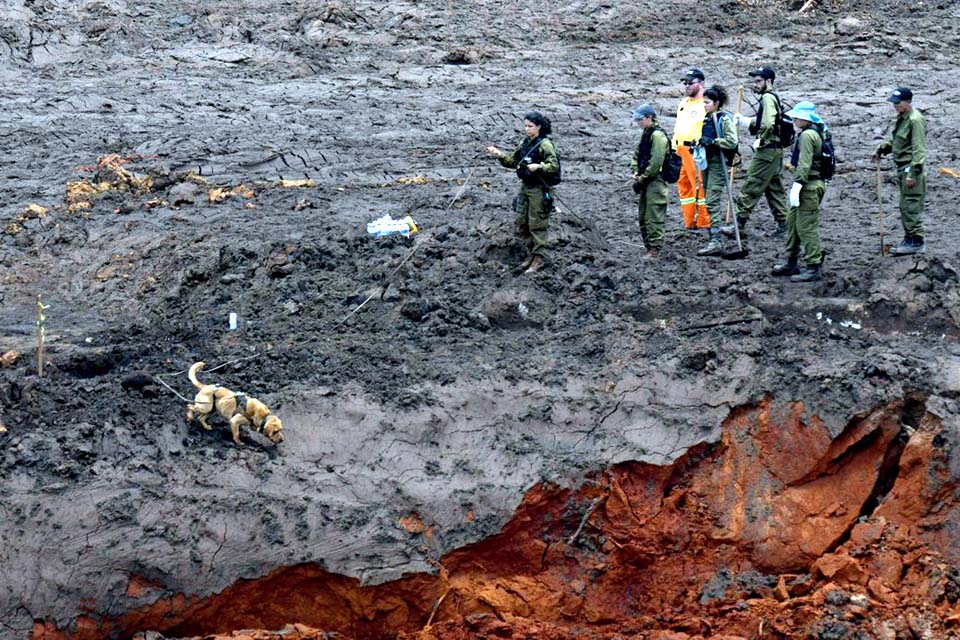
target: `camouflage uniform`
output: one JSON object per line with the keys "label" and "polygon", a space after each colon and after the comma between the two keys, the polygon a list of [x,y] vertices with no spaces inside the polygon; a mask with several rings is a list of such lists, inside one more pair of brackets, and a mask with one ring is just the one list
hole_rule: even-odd
{"label": "camouflage uniform", "polygon": [[737,219],[742,228],[762,195],[765,195],[774,218],[780,227],[785,224],[787,209],[786,195],[782,178],[783,152],[775,126],[779,109],[779,100],[774,93],[768,91],[761,94],[761,104],[756,122],[750,124],[750,133],[755,134],[760,142],[759,148],[755,150],[747,170],[747,175],[737,199]]}
{"label": "camouflage uniform", "polygon": [[[897,169],[900,189],[900,199],[899,204],[902,224],[906,235],[919,238],[924,238],[923,215],[926,189],[925,174],[926,142],[926,121],[920,111],[913,107],[908,112],[898,115],[891,138],[877,146],[877,156],[892,152]],[[906,187],[907,178],[913,178],[915,183],[913,187]]]}
{"label": "camouflage uniform", "polygon": [[668,190],[666,182],[659,175],[670,143],[664,131],[657,125],[651,125],[644,133],[631,161],[631,169],[634,175],[639,175],[637,181],[641,187],[638,209],[640,232],[645,247],[649,250],[658,250],[663,247],[665,214],[668,202]]}
{"label": "camouflage uniform", "polygon": [[816,127],[822,126],[812,123],[799,134],[795,146],[793,164],[795,165],[794,181],[802,185],[799,206],[789,208],[786,220],[787,225],[785,245],[789,259],[795,261],[803,247],[805,263],[810,266],[820,265],[823,261],[820,233],[820,206],[825,190],[825,184],[821,177],[819,161],[822,149],[822,138]]}
{"label": "camouflage uniform", "polygon": [[[546,247],[549,218],[553,208],[553,189],[544,182],[543,174],[555,174],[559,168],[559,161],[554,143],[549,138],[539,137],[535,140],[524,139],[512,154],[499,156],[499,160],[502,165],[509,168],[516,168],[522,183],[520,190],[514,201],[515,219],[518,232],[526,238],[532,254],[546,259],[547,255]],[[531,172],[522,165],[540,164],[540,170]]]}

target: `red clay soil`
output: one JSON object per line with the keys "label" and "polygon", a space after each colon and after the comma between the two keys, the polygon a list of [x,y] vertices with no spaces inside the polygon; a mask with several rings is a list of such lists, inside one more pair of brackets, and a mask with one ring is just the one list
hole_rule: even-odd
{"label": "red clay soil", "polygon": [[[758,638],[945,638],[960,625],[960,576],[950,570],[947,556],[958,552],[938,511],[957,489],[938,468],[945,460],[938,445],[939,422],[928,413],[908,440],[901,428],[902,407],[889,405],[853,421],[834,441],[817,421],[803,422],[803,406],[769,401],[740,409],[726,422],[722,442],[692,450],[669,468],[630,462],[612,467],[576,494],[541,484],[529,492],[515,516],[499,535],[444,556],[435,576],[420,574],[370,588],[309,564],[281,569],[260,580],[243,581],[206,600],[171,597],[109,623],[109,629],[78,622],[76,633],[64,634],[38,624],[33,640],[91,640],[109,633],[123,637],[138,629],[156,629],[168,637],[224,632],[223,638],[323,638],[447,640],[483,637],[612,639],[626,636],[662,640]],[[429,531],[414,517],[399,524],[428,544]],[[149,590],[151,585],[132,578],[130,588]]]}

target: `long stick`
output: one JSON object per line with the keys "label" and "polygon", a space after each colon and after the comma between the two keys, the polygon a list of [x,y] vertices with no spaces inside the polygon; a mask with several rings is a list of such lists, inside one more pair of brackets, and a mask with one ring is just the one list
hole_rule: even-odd
{"label": "long stick", "polygon": [[878,211],[878,226],[880,245],[880,254],[881,256],[885,255],[883,213],[882,206],[883,199],[881,167],[879,161],[876,163],[877,185]]}
{"label": "long stick", "polygon": [[44,354],[45,332],[44,324],[45,316],[44,311],[47,307],[42,302],[41,295],[38,293],[37,300],[37,372],[39,377],[43,377]]}
{"label": "long stick", "polygon": [[[736,113],[741,114],[743,97],[743,87],[741,84],[738,88],[738,95]],[[732,220],[733,210],[732,199],[729,200],[726,215],[726,223],[730,224]],[[730,189],[732,190],[735,180],[735,167],[731,166],[729,169],[730,181],[729,180]],[[735,128],[737,125],[735,122]]]}

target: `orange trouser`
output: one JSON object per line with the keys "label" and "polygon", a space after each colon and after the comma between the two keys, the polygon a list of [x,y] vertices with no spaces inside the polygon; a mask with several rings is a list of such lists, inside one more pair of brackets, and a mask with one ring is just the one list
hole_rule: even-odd
{"label": "orange trouser", "polygon": [[705,202],[703,178],[700,170],[696,168],[693,158],[691,148],[681,145],[676,149],[682,160],[682,168],[677,184],[680,206],[685,226],[689,228],[710,228],[710,221]]}

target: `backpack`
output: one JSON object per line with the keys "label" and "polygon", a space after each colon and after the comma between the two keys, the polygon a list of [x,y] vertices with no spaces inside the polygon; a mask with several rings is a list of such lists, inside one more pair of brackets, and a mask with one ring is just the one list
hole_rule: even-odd
{"label": "backpack", "polygon": [[788,148],[795,142],[796,134],[792,117],[786,115],[781,100],[777,94],[771,92],[777,102],[777,106],[778,110],[774,129],[777,137],[782,148]]}
{"label": "backpack", "polygon": [[837,161],[830,131],[820,131],[818,126],[818,131],[821,137],[821,153],[819,159],[819,172],[821,177],[824,181],[828,181],[832,179],[836,173]]}
{"label": "backpack", "polygon": [[682,158],[676,153],[668,138],[667,149],[660,172],[660,176],[667,184],[672,184],[677,182],[681,173],[682,163]]}

